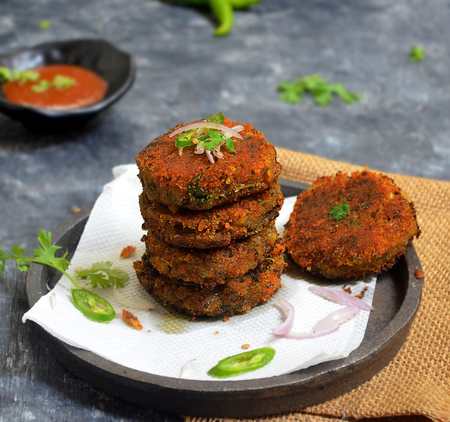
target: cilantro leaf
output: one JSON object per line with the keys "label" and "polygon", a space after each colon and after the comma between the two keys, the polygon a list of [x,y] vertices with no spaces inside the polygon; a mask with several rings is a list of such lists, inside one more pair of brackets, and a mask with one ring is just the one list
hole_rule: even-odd
{"label": "cilantro leaf", "polygon": [[69,261],[67,258],[67,252],[64,252],[59,258],[56,254],[61,247],[52,243],[52,233],[44,230],[40,230],[38,234],[38,241],[40,246],[34,250],[34,256],[32,259],[33,262],[37,263],[51,267],[61,272],[61,273],[65,273],[69,266]]}
{"label": "cilantro leaf", "polygon": [[225,141],[225,138],[223,134],[217,130],[211,129],[212,130],[208,130],[207,135],[201,138],[199,144],[206,150],[212,151],[213,150]]}
{"label": "cilantro leaf", "polygon": [[58,74],[54,76],[52,83],[52,87],[56,88],[57,89],[66,89],[70,88],[76,84],[76,82],[73,78]]}
{"label": "cilantro leaf", "polygon": [[50,20],[44,19],[40,21],[39,22],[39,28],[43,30],[47,30],[52,26],[52,22]]}
{"label": "cilantro leaf", "polygon": [[412,46],[410,51],[409,54],[410,61],[415,62],[415,63],[423,61],[425,57],[425,49],[421,46],[417,45],[413,45],[415,46]]}
{"label": "cilantro leaf", "polygon": [[41,93],[46,91],[49,89],[51,85],[50,84],[47,80],[41,80],[36,84],[34,84],[31,88],[32,91],[36,93]]}
{"label": "cilantro leaf", "polygon": [[3,81],[7,81],[11,80],[12,74],[11,70],[9,68],[2,66],[0,68],[0,79]]}
{"label": "cilantro leaf", "polygon": [[334,84],[330,83],[319,74],[310,74],[292,81],[286,81],[279,84],[277,88],[280,95],[281,100],[291,104],[296,104],[302,101],[305,94],[311,95],[315,103],[320,106],[328,106],[332,101],[334,96],[339,97],[345,104],[350,104],[359,100],[360,99],[359,95],[348,90],[341,84],[337,83]]}
{"label": "cilantro leaf", "polygon": [[232,138],[226,138],[225,143],[225,145],[227,149],[230,153],[235,153],[236,151],[234,141],[233,142]]}
{"label": "cilantro leaf", "polygon": [[224,122],[224,114],[221,112],[207,116],[206,120],[209,122],[221,124],[225,123]]}
{"label": "cilantro leaf", "polygon": [[341,203],[332,207],[329,212],[331,218],[335,220],[335,221],[339,221],[343,219],[348,215],[350,211],[350,207],[348,203]]}
{"label": "cilantro leaf", "polygon": [[180,149],[194,145],[193,144],[192,137],[192,133],[188,132],[184,133],[183,133],[177,136],[175,143],[175,146]]}
{"label": "cilantro leaf", "polygon": [[126,272],[117,268],[114,268],[112,262],[106,261],[104,262],[99,262],[95,263],[89,268],[76,270],[75,275],[78,280],[87,281],[92,288],[108,288],[112,287],[117,288],[121,288],[125,286],[129,278]]}

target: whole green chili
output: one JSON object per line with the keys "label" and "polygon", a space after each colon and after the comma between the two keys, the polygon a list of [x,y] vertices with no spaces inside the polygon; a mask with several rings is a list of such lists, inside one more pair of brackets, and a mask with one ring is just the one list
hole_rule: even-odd
{"label": "whole green chili", "polygon": [[228,0],[230,1],[233,8],[233,9],[240,10],[244,10],[249,8],[252,6],[260,3],[260,0]]}
{"label": "whole green chili", "polygon": [[214,33],[215,36],[225,36],[229,34],[233,26],[234,18],[233,9],[230,0],[210,0],[210,4],[211,10],[217,21],[218,25],[215,30]]}

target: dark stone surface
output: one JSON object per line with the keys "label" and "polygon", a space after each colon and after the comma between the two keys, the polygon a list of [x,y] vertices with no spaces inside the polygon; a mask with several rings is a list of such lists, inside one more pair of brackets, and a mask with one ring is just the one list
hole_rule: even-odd
{"label": "dark stone surface", "polygon": [[[210,20],[195,10],[171,6],[150,0],[76,0],[2,0],[0,6],[0,51],[54,39],[80,37],[103,37],[134,54],[138,65],[137,81],[131,91],[106,115],[86,127],[56,135],[31,133],[17,123],[0,116],[0,245],[8,246],[16,242],[32,247],[38,227],[53,228],[67,219],[72,205],[89,209],[110,174],[110,168],[119,163],[130,162],[137,151],[151,139],[180,120],[189,120],[220,109],[233,117],[251,121],[263,130],[275,144],[338,159],[367,164],[380,169],[450,180],[450,50],[449,1],[392,0],[264,0],[262,5],[237,16],[235,30],[228,39],[213,39]],[[136,408],[106,397],[70,375],[56,363],[46,345],[20,318],[26,308],[22,276],[9,267],[0,288],[0,420],[164,420],[165,416]],[[279,81],[317,72],[364,94],[363,102],[350,106],[336,103],[325,109],[318,108],[308,100],[296,107],[278,101],[275,87]],[[417,42],[426,46],[428,57],[422,64],[408,62],[408,49]],[[50,19],[54,25],[46,32],[37,27],[40,19]]]}

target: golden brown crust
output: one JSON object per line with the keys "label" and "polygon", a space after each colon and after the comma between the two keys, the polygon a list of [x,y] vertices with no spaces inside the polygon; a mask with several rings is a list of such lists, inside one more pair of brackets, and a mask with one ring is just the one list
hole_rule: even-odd
{"label": "golden brown crust", "polygon": [[[234,202],[240,198],[268,189],[277,179],[282,168],[277,161],[275,148],[267,141],[264,135],[249,124],[245,124],[242,132],[243,140],[235,139],[236,153],[232,154],[226,150],[222,151],[225,157],[212,165],[204,155],[195,155],[193,148],[185,148],[181,157],[175,145],[175,138],[168,135],[182,124],[156,139],[137,155],[136,160],[139,170],[139,174],[144,190],[149,200],[164,204],[173,210],[184,208],[199,210],[209,209],[222,204]],[[231,127],[239,123],[225,119],[225,125]]]}
{"label": "golden brown crust", "polygon": [[283,195],[278,184],[274,184],[270,189],[258,194],[242,199],[238,202],[203,211],[180,210],[174,214],[167,208],[154,202],[149,201],[143,193],[139,196],[141,212],[144,219],[144,224],[143,228],[152,232],[165,242],[174,246],[181,247],[198,248],[203,249],[228,246],[231,242],[257,233],[277,217],[283,201]]}
{"label": "golden brown crust", "polygon": [[283,249],[280,245],[274,249],[272,256],[265,261],[255,270],[242,277],[231,280],[226,284],[211,290],[184,284],[176,280],[170,279],[161,275],[153,269],[144,256],[142,261],[135,262],[135,268],[139,281],[143,286],[153,297],[164,305],[194,317],[215,317],[246,313],[256,306],[266,302],[274,295],[281,285],[280,277],[285,265],[282,253]]}
{"label": "golden brown crust", "polygon": [[149,263],[160,273],[170,278],[176,278],[186,282],[212,286],[226,283],[229,279],[239,277],[256,268],[272,250],[279,237],[273,222],[258,234],[238,242],[234,242],[226,248],[199,250],[174,247],[166,244],[150,233],[144,237]]}
{"label": "golden brown crust", "polygon": [[[377,273],[391,267],[399,256],[403,255],[410,240],[419,233],[413,204],[404,198],[398,186],[387,176],[367,171],[348,174],[340,173],[332,177],[321,177],[314,182],[311,188],[299,194],[285,233],[286,248],[293,260],[303,269],[331,279],[349,279],[360,278],[371,273]],[[350,206],[350,213],[339,222],[330,217],[330,209],[336,205],[346,203]]]}

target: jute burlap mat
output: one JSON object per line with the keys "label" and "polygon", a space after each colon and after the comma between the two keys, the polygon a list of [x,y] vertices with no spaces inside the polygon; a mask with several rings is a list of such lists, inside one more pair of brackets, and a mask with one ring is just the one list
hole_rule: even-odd
{"label": "jute burlap mat", "polygon": [[[348,393],[330,401],[306,408],[300,413],[264,419],[279,422],[301,421],[308,422],[328,422],[353,419],[406,415],[423,415],[438,422],[450,422],[450,182],[437,181],[400,175],[390,175],[415,204],[422,233],[419,239],[415,241],[415,247],[422,263],[425,274],[425,279],[422,302],[407,339],[400,351],[388,366],[370,380]],[[278,153],[279,160],[283,166],[283,178],[310,183],[319,176],[333,174],[339,171],[351,171],[362,167],[325,159],[315,156],[291,151],[279,148]],[[193,418],[190,422],[203,422],[207,419]],[[410,420],[419,420],[413,416]]]}

